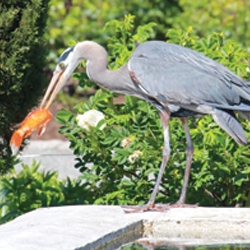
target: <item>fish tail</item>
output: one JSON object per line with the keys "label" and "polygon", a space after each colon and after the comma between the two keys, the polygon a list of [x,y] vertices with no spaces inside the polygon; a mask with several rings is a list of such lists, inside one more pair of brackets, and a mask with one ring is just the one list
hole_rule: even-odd
{"label": "fish tail", "polygon": [[17,153],[19,150],[25,135],[24,133],[20,132],[20,130],[18,130],[14,132],[11,138],[10,143],[10,147],[12,151],[12,155],[17,154]]}

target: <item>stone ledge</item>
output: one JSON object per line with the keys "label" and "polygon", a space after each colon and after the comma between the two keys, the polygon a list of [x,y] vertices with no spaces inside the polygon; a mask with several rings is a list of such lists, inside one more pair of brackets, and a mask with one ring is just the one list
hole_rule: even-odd
{"label": "stone ledge", "polygon": [[45,249],[68,249],[115,249],[122,244],[132,241],[141,237],[152,238],[163,238],[169,241],[188,242],[192,241],[201,244],[222,243],[250,243],[250,208],[205,208],[201,207],[197,208],[174,208],[164,213],[152,212],[133,214],[125,214],[120,206],[102,206],[89,205],[85,206],[68,206],[44,208],[38,209],[21,216],[10,222],[0,226],[0,249],[11,250],[17,249],[22,250]]}

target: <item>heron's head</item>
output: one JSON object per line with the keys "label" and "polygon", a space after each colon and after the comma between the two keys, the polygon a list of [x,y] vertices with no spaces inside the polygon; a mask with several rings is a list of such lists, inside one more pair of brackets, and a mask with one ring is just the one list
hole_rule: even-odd
{"label": "heron's head", "polygon": [[56,67],[53,73],[53,76],[48,87],[41,104],[41,108],[42,107],[48,108],[49,107],[59,91],[60,91],[67,81],[71,75],[78,64],[80,59],[75,52],[75,46],[71,47],[70,47],[63,52],[59,59]]}

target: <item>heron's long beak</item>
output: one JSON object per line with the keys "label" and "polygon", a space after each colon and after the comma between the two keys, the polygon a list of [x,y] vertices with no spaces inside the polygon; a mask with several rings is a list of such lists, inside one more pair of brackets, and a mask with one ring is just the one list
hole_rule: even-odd
{"label": "heron's long beak", "polygon": [[54,99],[65,83],[67,79],[63,76],[63,74],[65,70],[63,70],[59,72],[55,72],[51,80],[44,97],[40,106],[41,107],[45,107],[43,108],[48,109]]}

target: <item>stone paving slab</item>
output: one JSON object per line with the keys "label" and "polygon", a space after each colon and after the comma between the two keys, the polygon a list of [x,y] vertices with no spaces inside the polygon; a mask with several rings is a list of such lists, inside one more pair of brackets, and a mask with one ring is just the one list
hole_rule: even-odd
{"label": "stone paving slab", "polygon": [[11,250],[17,249],[21,250],[46,249],[75,249],[85,247],[81,249],[93,249],[98,246],[107,244],[105,243],[112,240],[114,234],[117,238],[121,233],[128,234],[133,229],[139,233],[136,238],[141,237],[142,227],[141,219],[138,220],[137,216],[124,216],[123,210],[119,207],[103,206],[63,206],[65,207],[43,208],[28,213],[17,218],[13,221],[0,226],[0,249]]}
{"label": "stone paving slab", "polygon": [[53,249],[57,250],[80,249],[115,249],[126,242],[130,242],[141,237],[146,237],[147,239],[164,238],[166,241],[202,243],[210,244],[213,243],[250,243],[250,208],[205,208],[201,207],[197,208],[175,208],[163,213],[157,212],[151,212],[132,214],[125,214],[120,206],[99,206],[91,205],[79,206],[65,206],[59,207],[41,208],[21,216],[10,222],[0,226],[0,249],[11,250],[17,249],[22,250],[29,250],[38,249],[45,250]]}

